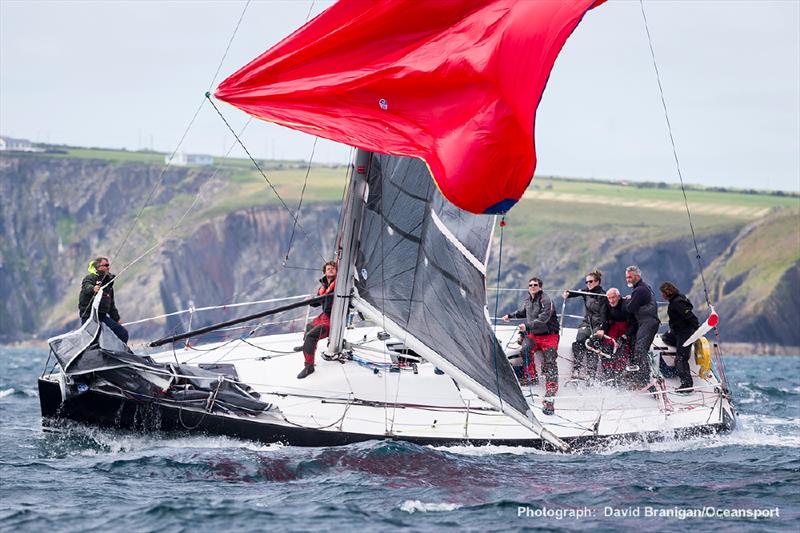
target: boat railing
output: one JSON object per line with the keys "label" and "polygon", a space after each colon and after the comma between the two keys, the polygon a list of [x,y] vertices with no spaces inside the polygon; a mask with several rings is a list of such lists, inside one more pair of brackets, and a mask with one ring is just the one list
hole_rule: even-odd
{"label": "boat railing", "polygon": [[138,320],[124,323],[126,327],[152,321],[174,316],[179,316],[185,314],[193,314],[198,312],[229,309],[247,306],[288,301],[299,300],[310,297],[307,294],[246,302],[240,302],[213,306],[197,307],[190,305],[188,308]]}

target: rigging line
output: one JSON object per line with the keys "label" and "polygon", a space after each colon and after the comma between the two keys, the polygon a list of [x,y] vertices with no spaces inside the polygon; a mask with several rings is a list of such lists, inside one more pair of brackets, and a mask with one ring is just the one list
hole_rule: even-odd
{"label": "rigging line", "polygon": [[[162,245],[167,239],[177,228],[181,226],[188,215],[194,208],[198,201],[203,188],[199,187],[191,204],[178,219],[173,226],[169,228],[155,244],[126,265],[118,272],[113,281],[118,279],[127,270],[153,251]],[[209,181],[215,178],[220,171],[220,167],[216,167],[209,178]],[[252,121],[252,116],[244,125],[240,131],[242,134]],[[234,142],[225,154],[224,158],[227,158],[235,146]],[[134,220],[133,225],[137,222]],[[104,289],[108,284],[103,286]]]}
{"label": "rigging line", "polygon": [[[499,370],[497,363],[497,356],[496,351],[498,343],[497,338],[497,323],[495,322],[493,326],[493,333],[494,337],[492,345],[493,347],[493,362],[496,380],[496,385],[498,393],[498,397],[501,403],[501,409],[503,399],[500,393]],[[503,214],[500,223],[500,233],[498,259],[497,284],[497,288],[499,289],[502,269],[502,257],[503,245],[504,229],[506,225],[505,218],[505,214]],[[499,305],[500,290],[496,291],[494,315],[497,316]]]}
{"label": "rigging line", "polygon": [[235,36],[239,28],[247,10],[252,0],[247,0],[243,8],[239,18],[236,24],[220,61],[214,74],[207,90],[211,91],[216,81],[216,79],[227,56]]}
{"label": "rigging line", "polygon": [[235,136],[236,140],[245,152],[251,161],[262,176],[283,207],[295,222],[297,226],[322,260],[324,263],[325,259],[324,256],[300,223],[297,217],[291,210],[261,167],[244,144],[241,139],[224,116],[211,98],[211,95],[208,91],[204,96],[209,102],[231,132]]}
{"label": "rigging line", "polygon": [[[297,215],[299,216],[303,202],[306,189],[316,147],[319,138],[315,136],[305,174],[304,181],[301,191],[300,196],[296,210]],[[288,261],[292,247],[296,231],[297,224],[295,223],[292,227],[287,249],[284,260],[284,267]]]}
{"label": "rigging line", "polygon": [[664,92],[656,59],[651,35],[643,3],[643,0],[639,0],[642,15],[646,32],[653,65],[655,72],[663,110],[668,130],[673,155],[681,187],[694,246],[696,253],[696,258],[698,263],[706,301],[707,305],[711,305],[706,281],[704,275],[704,267],[698,244],[689,206],[680,164],[666,103]]}
{"label": "rigging line", "polygon": [[311,16],[311,14],[315,5],[315,0],[312,0],[309,7],[306,18],[306,21],[307,23]]}
{"label": "rigging line", "polygon": [[[303,186],[301,192],[297,208],[298,217],[301,209],[311,167],[315,151],[319,137],[315,137],[307,167]],[[284,267],[287,262],[293,243],[297,225],[296,222],[293,226],[284,260]],[[306,24],[309,20],[316,1],[312,1],[309,6],[309,9],[306,16]]]}
{"label": "rigging line", "polygon": [[[710,309],[711,303],[707,283],[704,274],[704,265],[700,252],[692,219],[680,165],[674,139],[662,85],[655,55],[654,48],[644,7],[643,0],[639,0],[640,6],[657,81],[666,123],[668,128],[670,141],[683,196],[699,269],[706,303]],[[718,345],[720,338],[718,329],[714,327],[714,331],[717,342],[717,355],[716,360],[723,386],[727,389],[728,387],[724,367]]]}
{"label": "rigging line", "polygon": [[125,236],[120,244],[112,255],[110,260],[115,260],[134,230],[144,211],[152,199],[155,192],[163,182],[164,176],[167,170],[171,165],[176,154],[180,148],[193,125],[197,117],[205,102],[203,99],[199,104],[176,146],[170,156],[167,163],[163,166],[159,175],[134,219],[131,223]]}
{"label": "rigging line", "polygon": [[[128,231],[117,249],[112,256],[112,260],[116,258],[122,249],[132,233],[145,208],[148,206],[155,192],[163,181],[164,175],[166,171],[170,166],[178,150],[179,150],[192,127],[205,101],[203,98],[198,106],[175,148],[172,152],[167,162],[163,167],[154,185],[149,192],[142,206],[130,226]],[[251,0],[248,0],[233,31],[215,72],[208,89],[210,91],[213,86],[223,64],[249,4]]]}

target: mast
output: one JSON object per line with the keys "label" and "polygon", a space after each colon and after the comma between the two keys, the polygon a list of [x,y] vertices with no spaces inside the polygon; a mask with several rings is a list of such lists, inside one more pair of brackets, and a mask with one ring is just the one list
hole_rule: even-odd
{"label": "mast", "polygon": [[326,352],[331,355],[342,353],[344,345],[344,329],[346,324],[353,285],[355,256],[362,222],[367,189],[367,177],[372,156],[371,152],[361,149],[357,149],[354,168],[343,207],[341,241],[334,298],[330,319],[329,342]]}

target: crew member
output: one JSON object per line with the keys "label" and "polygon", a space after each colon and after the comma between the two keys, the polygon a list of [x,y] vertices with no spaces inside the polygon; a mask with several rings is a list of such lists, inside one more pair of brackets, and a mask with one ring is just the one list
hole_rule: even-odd
{"label": "crew member", "polygon": [[[598,348],[601,346],[603,333],[608,327],[608,304],[605,292],[601,285],[602,273],[599,269],[585,274],[586,291],[564,291],[563,298],[567,299],[580,296],[584,299],[585,311],[584,317],[578,328],[576,340],[572,345],[573,359],[573,378],[595,380],[598,366],[598,356],[596,351],[587,349],[585,342],[594,336],[598,337],[596,344]],[[586,366],[584,369],[584,358]]]}
{"label": "crew member", "polygon": [[648,354],[660,324],[657,311],[657,307],[655,295],[651,287],[642,280],[641,271],[638,266],[630,266],[626,268],[625,275],[627,286],[633,288],[627,306],[628,312],[635,317],[637,324],[637,330],[634,348],[633,364],[640,369],[632,375],[633,383],[638,386],[644,386],[650,381],[650,362]]}
{"label": "crew member", "polygon": [[665,343],[676,347],[675,371],[680,380],[677,392],[688,393],[692,392],[693,382],[689,365],[691,346],[683,346],[684,342],[699,328],[699,321],[693,310],[693,306],[686,296],[680,293],[678,288],[670,282],[664,282],[659,287],[663,297],[669,301],[668,310],[667,309],[670,330],[661,337]]}
{"label": "crew member", "polygon": [[304,358],[304,367],[297,376],[298,379],[304,379],[315,371],[315,354],[319,340],[323,339],[328,337],[330,325],[330,315],[333,303],[333,297],[337,272],[337,265],[335,261],[329,261],[324,264],[322,269],[324,276],[319,280],[321,285],[317,292],[317,296],[328,295],[322,301],[309,304],[313,307],[321,307],[322,312],[307,326],[302,347]]}
{"label": "crew member", "polygon": [[602,365],[604,373],[607,378],[620,379],[633,351],[633,343],[636,333],[636,320],[627,310],[627,301],[622,298],[618,289],[612,287],[606,293],[608,301],[608,329],[596,332],[600,337],[604,335],[614,340],[617,344],[617,349],[611,358],[604,360]]}
{"label": "crew member", "polygon": [[515,312],[504,315],[502,319],[507,322],[510,318],[525,318],[526,322],[519,325],[520,332],[524,335],[524,339],[521,352],[525,363],[525,377],[532,382],[536,377],[536,371],[534,359],[534,353],[539,350],[543,351],[543,371],[546,379],[545,394],[545,399],[543,403],[543,413],[550,415],[554,413],[554,406],[552,398],[556,395],[558,387],[557,349],[559,341],[559,321],[555,306],[552,301],[543,291],[543,284],[540,278],[534,277],[529,280],[528,289],[529,295],[524,299],[520,308]]}
{"label": "crew member", "polygon": [[103,291],[98,310],[98,319],[109,327],[113,332],[123,343],[127,343],[129,338],[128,331],[119,323],[120,315],[115,304],[114,289],[114,275],[110,273],[110,263],[108,258],[100,256],[89,262],[88,273],[82,280],[78,306],[81,323],[85,323],[91,315],[91,308],[92,300],[99,291]]}

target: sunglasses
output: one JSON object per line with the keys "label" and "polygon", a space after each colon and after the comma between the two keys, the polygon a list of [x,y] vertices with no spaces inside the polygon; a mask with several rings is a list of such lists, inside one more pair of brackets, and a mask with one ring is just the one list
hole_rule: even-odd
{"label": "sunglasses", "polygon": [[598,281],[596,280],[585,280],[585,284],[588,285],[592,283],[596,283]]}
{"label": "sunglasses", "polygon": [[540,285],[537,283],[532,283],[528,285],[530,286],[528,287],[536,287]]}
{"label": "sunglasses", "polygon": [[97,267],[110,267],[110,263],[106,263],[108,264],[99,264],[95,266]]}

